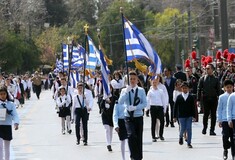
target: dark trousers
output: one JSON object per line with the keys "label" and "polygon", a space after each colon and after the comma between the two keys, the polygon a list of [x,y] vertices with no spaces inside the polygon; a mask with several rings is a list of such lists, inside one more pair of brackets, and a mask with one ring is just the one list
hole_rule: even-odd
{"label": "dark trousers", "polygon": [[233,130],[232,128],[233,132],[233,139],[231,141],[231,151],[232,157],[235,157],[235,120],[232,120],[233,124]]}
{"label": "dark trousers", "polygon": [[169,125],[169,123],[173,124],[173,111],[174,103],[173,98],[169,98],[170,110],[171,111],[169,116],[169,107],[167,108],[166,113],[166,125]]}
{"label": "dark trousers", "polygon": [[79,142],[81,137],[80,132],[80,121],[82,120],[83,131],[84,139],[84,140],[82,141],[87,142],[88,136],[88,129],[87,125],[88,119],[88,113],[86,108],[76,108],[75,113],[76,115],[75,126],[77,141]]}
{"label": "dark trousers", "polygon": [[218,99],[215,97],[203,97],[204,114],[203,119],[203,125],[204,129],[207,129],[208,123],[208,118],[210,114],[211,116],[211,126],[210,131],[214,131],[216,123],[216,115],[217,105]]}
{"label": "dark trousers", "polygon": [[231,146],[231,153],[233,149],[234,150],[233,144],[232,146],[231,144],[233,141],[233,129],[229,127],[228,122],[222,122],[222,133],[223,147],[225,150],[229,149]]}
{"label": "dark trousers", "polygon": [[160,121],[160,125],[159,136],[162,137],[163,137],[164,123],[164,108],[161,106],[151,106],[150,110],[151,118],[151,129],[152,137],[153,139],[157,137],[155,136],[156,128],[156,124],[158,118]]}
{"label": "dark trousers", "polygon": [[130,155],[131,159],[138,160],[142,160],[143,156],[142,150],[143,132],[143,117],[135,117],[131,118],[129,117],[125,117],[125,122],[128,138],[128,143],[130,150]]}
{"label": "dark trousers", "polygon": [[38,99],[40,98],[41,89],[41,85],[34,85],[35,92]]}

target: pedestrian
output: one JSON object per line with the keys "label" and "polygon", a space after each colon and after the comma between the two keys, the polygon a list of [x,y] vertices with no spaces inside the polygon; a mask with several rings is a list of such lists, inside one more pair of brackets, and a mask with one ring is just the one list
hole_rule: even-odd
{"label": "pedestrian", "polygon": [[218,97],[220,93],[220,84],[218,78],[213,75],[214,68],[213,64],[210,63],[206,65],[206,74],[200,78],[197,88],[197,106],[200,106],[200,101],[202,100],[203,105],[204,109],[203,122],[203,127],[202,134],[206,135],[206,131],[208,126],[208,120],[209,114],[211,117],[211,121],[210,134],[211,136],[215,136],[217,134],[213,131],[215,130],[216,120],[216,114],[218,99]]}
{"label": "pedestrian", "polygon": [[167,105],[164,94],[164,92],[162,89],[158,88],[159,80],[160,78],[157,76],[151,81],[152,85],[150,89],[147,94],[147,108],[150,108],[151,121],[151,125],[152,141],[155,142],[157,141],[156,132],[156,127],[157,119],[161,120],[160,121],[159,139],[164,140],[163,134],[164,128],[164,114],[166,113]]}
{"label": "pedestrian", "polygon": [[0,159],[2,160],[4,159],[3,154],[4,156],[3,151],[5,151],[5,160],[10,160],[10,142],[12,139],[12,121],[14,121],[14,129],[17,130],[18,130],[19,124],[19,118],[16,109],[16,107],[13,102],[9,100],[9,94],[6,87],[5,86],[1,86],[0,89]]}
{"label": "pedestrian", "polygon": [[[56,101],[57,105],[59,108],[59,117],[61,117],[62,134],[65,134],[65,131],[67,127],[67,131],[70,135],[72,131],[71,128],[71,115],[70,117],[71,113],[70,106],[71,100],[70,96],[66,94],[66,88],[64,86],[60,86],[59,89],[59,95]],[[65,126],[65,122],[66,120],[66,124]]]}
{"label": "pedestrian", "polygon": [[137,85],[138,81],[138,77],[136,73],[137,72],[131,71],[129,73],[129,79],[130,85],[127,86],[127,88],[123,89],[119,98],[118,103],[122,105],[125,104],[125,109],[124,113],[125,117],[125,123],[127,131],[128,137],[128,142],[130,150],[130,158],[135,160],[139,160],[143,159],[143,149],[142,151],[143,145],[143,110],[147,105],[146,95],[145,90]]}
{"label": "pedestrian", "polygon": [[227,102],[229,97],[232,93],[233,91],[234,83],[230,80],[225,80],[223,84],[225,93],[219,96],[217,111],[217,120],[219,124],[219,127],[222,128],[222,132],[223,150],[224,148],[223,155],[223,159],[227,159],[228,157],[228,150],[231,147],[231,152],[232,154],[234,151],[234,147],[232,147],[231,146],[231,144],[233,141],[233,129],[229,127],[227,119]]}
{"label": "pedestrian", "polygon": [[[176,77],[175,79],[172,75],[172,71],[170,67],[166,67],[164,70],[164,74],[165,78],[164,76],[165,81],[164,84],[167,90],[168,95],[169,99],[170,108],[168,107],[167,106],[166,117],[166,126],[169,126],[169,123],[171,127],[176,127],[174,126],[173,117],[173,109],[174,103],[173,98],[173,94],[175,87]],[[169,111],[170,109],[170,113],[169,115]]]}
{"label": "pedestrian", "polygon": [[179,144],[182,145],[183,143],[183,136],[186,131],[187,137],[187,144],[188,148],[192,148],[191,142],[192,136],[192,121],[196,120],[195,119],[195,111],[194,102],[194,98],[189,92],[189,85],[187,82],[183,82],[181,85],[182,90],[182,94],[178,95],[174,106],[174,121],[176,122],[177,118],[178,119],[180,127],[179,140]]}
{"label": "pedestrian", "polygon": [[124,103],[123,105],[118,104],[118,102],[116,102],[115,106],[114,104],[113,120],[115,131],[118,133],[119,139],[121,142],[121,146],[122,160],[123,160],[127,159],[125,157],[125,147],[127,139],[127,132],[124,119],[124,113],[125,107]]}
{"label": "pedestrian", "polygon": [[174,103],[175,103],[177,96],[181,94],[182,92],[181,86],[182,82],[182,80],[181,79],[177,79],[175,84],[175,88],[173,92],[173,99]]}
{"label": "pedestrian", "polygon": [[[103,99],[101,103],[101,116],[103,125],[105,129],[106,140],[107,146],[108,151],[112,151],[111,142],[112,144],[113,130],[113,112],[115,101],[116,99],[117,101],[119,97],[119,93],[118,90],[113,88],[111,84],[110,86],[111,92],[113,94],[109,95],[105,95],[104,93]],[[117,87],[114,83],[112,84],[116,87]],[[113,81],[111,80],[110,80],[111,82]],[[103,88],[103,85],[102,86]]]}
{"label": "pedestrian", "polygon": [[[87,124],[88,120],[88,112],[92,110],[93,102],[93,97],[92,92],[87,92],[84,87],[84,84],[80,82],[80,83],[77,84],[77,87],[78,93],[73,96],[72,111],[72,122],[76,121],[75,122],[75,126],[77,142],[76,144],[79,145],[80,143],[81,134],[80,133],[80,121],[82,121],[83,132],[83,136],[84,136],[83,142],[85,146],[89,144],[87,143],[88,139],[88,128]],[[84,89],[84,93],[83,91]]]}
{"label": "pedestrian", "polygon": [[37,72],[37,70],[31,80],[34,88],[34,90],[38,99],[40,99],[41,88],[42,82],[42,76],[38,74],[40,73]]}

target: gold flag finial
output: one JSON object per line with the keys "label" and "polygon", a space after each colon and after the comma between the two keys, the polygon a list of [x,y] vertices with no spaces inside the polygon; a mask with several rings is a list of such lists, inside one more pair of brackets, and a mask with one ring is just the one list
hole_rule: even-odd
{"label": "gold flag finial", "polygon": [[86,34],[88,34],[88,31],[89,27],[87,23],[84,27],[85,33]]}

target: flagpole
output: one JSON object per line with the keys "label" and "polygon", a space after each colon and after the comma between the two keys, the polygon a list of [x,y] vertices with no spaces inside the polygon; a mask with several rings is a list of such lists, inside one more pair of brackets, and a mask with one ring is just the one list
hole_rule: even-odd
{"label": "flagpole", "polygon": [[68,48],[69,58],[68,56],[69,60],[69,64],[68,75],[67,85],[66,90],[68,95],[68,88],[70,79],[71,65],[72,57],[73,49],[73,45],[74,41],[72,41],[74,40],[70,41],[70,37],[68,37]]}
{"label": "flagpole", "polygon": [[125,31],[124,24],[125,26],[124,22],[123,9],[124,8],[120,7],[120,11],[122,20],[122,25],[123,35],[123,39],[124,51],[126,58],[125,64],[126,66],[127,80],[129,86],[129,74],[128,71],[129,73],[128,68],[127,57],[126,46],[125,35]]}
{"label": "flagpole", "polygon": [[63,48],[63,43],[61,43],[62,55],[61,57],[63,65],[63,74],[64,72],[64,61]]}
{"label": "flagpole", "polygon": [[[86,65],[86,53],[89,53],[89,46],[87,46],[88,42],[88,32],[89,26],[87,24],[84,26],[85,36],[85,45],[84,49],[85,47],[84,61],[83,76],[83,95],[84,95],[85,89],[85,79]],[[84,96],[83,97],[83,107],[84,105]]]}

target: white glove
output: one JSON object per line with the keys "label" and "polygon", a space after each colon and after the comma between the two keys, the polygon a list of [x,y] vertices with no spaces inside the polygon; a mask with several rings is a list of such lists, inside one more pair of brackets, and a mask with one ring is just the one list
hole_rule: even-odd
{"label": "white glove", "polygon": [[126,93],[130,92],[132,88],[130,85],[126,85]]}
{"label": "white glove", "polygon": [[105,103],[105,108],[108,109],[110,108],[110,104],[109,103]]}
{"label": "white glove", "polygon": [[136,106],[131,105],[127,107],[127,110],[131,112],[131,111],[135,111],[136,110]]}

